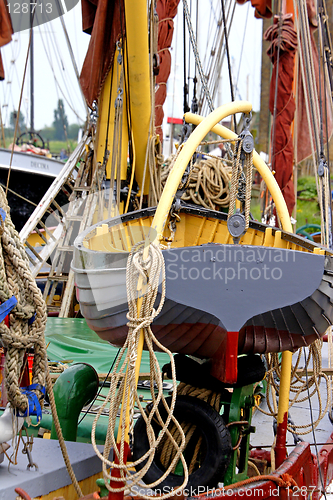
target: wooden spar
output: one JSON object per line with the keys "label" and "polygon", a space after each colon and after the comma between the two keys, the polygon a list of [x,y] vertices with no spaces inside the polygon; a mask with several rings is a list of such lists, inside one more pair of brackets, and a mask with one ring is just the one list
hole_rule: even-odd
{"label": "wooden spar", "polygon": [[[147,146],[148,142],[151,116],[150,77],[149,60],[147,6],[145,0],[125,0],[126,38],[126,49],[127,53],[125,74],[127,74],[126,82],[134,82],[134,85],[129,84],[129,93],[130,101],[129,110],[134,152],[134,157],[136,158],[135,173],[136,180],[144,194],[148,194],[149,188],[149,173],[148,166],[144,187],[143,185]],[[123,400],[122,407],[126,405],[125,423],[120,420],[117,438],[117,445],[120,446],[121,440],[121,428],[125,426],[124,462],[126,463],[129,446],[129,401]],[[144,340],[144,334],[141,330],[136,363],[136,382],[138,381]],[[121,500],[124,496],[124,492],[115,493],[109,492],[109,500]],[[120,469],[112,469],[111,477],[120,477]],[[111,481],[111,485],[115,488],[120,487],[121,483]],[[141,311],[142,297],[138,302],[138,311]],[[125,158],[127,162],[127,150]]]}
{"label": "wooden spar", "polygon": [[128,74],[130,103],[131,128],[133,133],[134,151],[136,159],[135,176],[138,183],[144,194],[148,194],[149,188],[149,170],[147,165],[145,184],[142,186],[146,157],[146,153],[150,127],[151,113],[150,78],[149,58],[148,35],[147,4],[145,0],[125,0],[126,35],[126,39],[128,55]]}
{"label": "wooden spar", "polygon": [[[113,144],[115,115],[115,103],[118,93],[119,82],[117,80],[117,73],[119,76],[119,68],[117,72],[117,66],[119,67],[117,60],[117,49],[116,49],[113,66],[108,75],[104,84],[99,102],[99,109],[98,136],[96,141],[97,147],[96,146],[97,153],[96,160],[102,164],[104,160],[105,150],[106,148],[110,153],[106,168],[106,178],[110,179]],[[128,134],[128,127],[126,107],[127,102],[126,95],[126,87],[124,84],[122,96],[123,100],[122,137],[121,162],[121,179],[125,181],[127,173]]]}

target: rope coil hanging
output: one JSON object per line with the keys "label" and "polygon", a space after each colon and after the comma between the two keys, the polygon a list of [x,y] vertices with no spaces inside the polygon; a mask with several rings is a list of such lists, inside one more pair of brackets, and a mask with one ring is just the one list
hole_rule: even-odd
{"label": "rope coil hanging", "polygon": [[[219,413],[221,395],[209,389],[201,389],[182,382],[177,386],[177,395],[188,395],[206,402],[212,406]],[[159,459],[164,467],[167,468],[173,460],[175,453],[175,448],[167,435],[164,435],[159,447]],[[198,441],[195,447],[188,469],[191,475],[196,465],[202,441],[202,436],[199,436]],[[186,445],[188,444],[196,429],[196,425],[182,422],[180,423],[186,437]],[[181,436],[176,426],[172,426],[170,431],[174,439],[180,444]],[[175,473],[175,467],[174,465],[172,472]]]}
{"label": "rope coil hanging", "polygon": [[[168,498],[182,491],[188,480],[188,469],[182,453],[185,446],[185,437],[181,427],[173,415],[177,391],[175,369],[172,353],[159,342],[154,335],[150,326],[155,317],[159,314],[163,306],[165,298],[165,274],[164,259],[160,247],[152,243],[149,246],[147,259],[143,260],[145,242],[140,242],[132,248],[128,260],[126,274],[126,280],[129,310],[127,315],[129,331],[126,341],[120,352],[112,372],[110,390],[93,423],[92,430],[92,443],[95,451],[103,463],[103,476],[107,489],[112,492],[122,492],[139,484],[154,460],[156,450],[165,434],[170,438],[176,450],[174,457],[163,476],[153,483],[144,486],[150,488],[155,487],[169,475],[175,465],[181,460],[184,471],[184,483],[172,492],[164,494],[159,498]],[[126,415],[129,414],[129,437],[130,443],[133,432],[134,403],[145,420],[150,447],[149,451],[139,459],[126,465],[126,431],[125,427]],[[149,352],[150,360],[150,385],[152,404],[148,415],[143,407],[137,393],[136,370],[137,352],[141,331],[143,332],[145,345]],[[171,364],[173,390],[169,407],[163,393],[163,381],[158,361],[154,352],[156,348],[169,356]],[[96,428],[99,418],[107,404],[109,404],[109,423],[103,455],[98,450],[96,444]],[[114,437],[116,421],[121,406],[120,417],[122,423],[122,430],[119,444]],[[168,428],[170,422],[177,427],[181,437],[180,445],[174,440]],[[156,438],[151,424],[154,418],[161,424],[161,431]],[[167,412],[167,417],[164,422],[157,407],[161,401]],[[160,282],[162,286],[161,298],[157,310],[154,307]],[[119,477],[115,477],[108,472],[109,467],[119,470]],[[142,304],[138,312],[138,288],[141,288]],[[142,469],[134,473],[130,472],[130,468],[138,466],[143,463]],[[110,451],[113,446],[115,457],[113,461],[109,460]],[[148,500],[152,497],[139,494],[143,498]],[[139,284],[141,279],[144,284],[143,288]],[[130,481],[130,486],[126,485],[126,480]],[[119,487],[115,487],[115,482],[119,483]],[[129,402],[129,411],[126,403]]]}
{"label": "rope coil hanging", "polygon": [[[230,186],[229,188],[230,179],[228,162],[221,158],[211,155],[206,155],[210,157],[195,162],[190,168],[190,172],[185,186],[180,186],[179,189],[186,189],[181,199],[204,207],[208,209],[219,210],[220,207],[228,207],[230,199]],[[164,186],[170,172],[180,152],[182,145],[178,149],[176,155],[172,155],[163,162],[161,174],[161,184]],[[223,141],[211,141],[203,143],[204,145],[218,142],[219,144]],[[197,154],[202,155],[202,151],[196,151]]]}
{"label": "rope coil hanging", "polygon": [[26,412],[29,406],[28,396],[20,391],[20,386],[19,382],[23,366],[25,353],[29,349],[34,348],[34,359],[32,375],[32,384],[37,386],[33,391],[41,403],[44,396],[42,389],[45,387],[46,349],[44,335],[47,315],[45,302],[31,274],[27,255],[10,217],[8,204],[3,190],[0,186],[0,205],[6,213],[5,221],[2,219],[0,234],[1,241],[0,250],[0,300],[2,304],[14,296],[17,300],[17,304],[11,311],[9,328],[3,320],[0,324],[0,336],[2,343],[7,350],[6,356],[5,375],[8,398],[13,407],[19,409],[22,413]]}
{"label": "rope coil hanging", "polygon": [[[311,365],[313,366],[313,374],[309,375],[306,379],[297,372],[302,358],[303,346],[298,352],[296,361],[292,369],[291,378],[289,408],[298,403],[306,401],[313,396],[317,395],[319,407],[319,415],[315,422],[303,425],[295,425],[292,423],[288,423],[287,428],[292,434],[304,435],[309,433],[318,426],[319,423],[326,414],[331,402],[331,383],[328,376],[322,370],[322,359],[321,354],[322,340],[318,339],[309,346],[305,369],[308,370]],[[268,411],[266,411],[258,405],[255,406],[260,412],[276,418],[277,414],[277,403],[276,396],[279,392],[279,382],[281,374],[281,363],[277,353],[266,354],[266,359],[268,366],[266,377],[267,383],[266,398]],[[323,406],[320,384],[321,379],[324,379],[326,387],[326,403],[324,409]],[[306,392],[305,396],[301,396]]]}

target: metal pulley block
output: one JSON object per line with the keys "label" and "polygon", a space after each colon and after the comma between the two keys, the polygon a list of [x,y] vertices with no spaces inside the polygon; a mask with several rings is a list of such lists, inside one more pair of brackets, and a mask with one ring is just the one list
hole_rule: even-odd
{"label": "metal pulley block", "polygon": [[325,168],[327,168],[327,164],[324,158],[320,158],[317,172],[319,177],[323,177],[324,176]]}
{"label": "metal pulley block", "polygon": [[243,141],[242,146],[243,151],[248,154],[252,152],[254,148],[254,140],[252,135],[250,131],[245,132],[245,133]]}
{"label": "metal pulley block", "polygon": [[240,134],[239,133],[239,138],[243,140],[242,145],[243,152],[248,154],[252,152],[254,148],[254,140],[252,135],[249,129],[250,123],[252,119],[252,113],[247,114],[249,115],[243,115],[244,128]]}
{"label": "metal pulley block", "polygon": [[245,216],[242,214],[238,212],[234,213],[236,214],[231,215],[227,221],[227,225],[229,232],[233,238],[236,245],[239,242],[240,238],[244,233],[245,231],[246,223]]}

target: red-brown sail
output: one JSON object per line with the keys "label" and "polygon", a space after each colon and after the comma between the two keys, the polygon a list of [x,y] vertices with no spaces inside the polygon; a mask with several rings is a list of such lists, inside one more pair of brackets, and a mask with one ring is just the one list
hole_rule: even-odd
{"label": "red-brown sail", "polygon": [[275,176],[286,202],[290,215],[295,205],[295,199],[293,179],[293,163],[294,153],[291,126],[294,119],[295,107],[295,101],[293,91],[294,63],[297,44],[297,37],[291,13],[274,17],[274,24],[268,28],[264,35],[265,39],[271,42],[267,52],[273,64],[273,70],[271,78],[269,106],[271,112],[273,116],[272,137],[272,159],[271,157],[272,168],[275,172]]}
{"label": "red-brown sail", "polygon": [[80,81],[81,86],[88,105],[92,107],[93,102],[98,99],[102,88],[108,73],[112,65],[117,40],[121,37],[124,25],[124,8],[122,0],[82,0],[82,19],[83,29],[86,33],[91,34],[91,38],[81,72]]}
{"label": "red-brown sail", "polygon": [[[11,41],[13,32],[12,24],[8,10],[7,4],[4,0],[0,0],[0,47],[4,46]],[[0,55],[0,80],[4,80],[5,77],[1,54]]]}
{"label": "red-brown sail", "polygon": [[173,19],[177,12],[177,8],[180,0],[158,0],[157,3],[156,8],[159,19],[158,38],[158,52],[160,64],[159,69],[159,73],[156,78],[156,83],[158,87],[155,96],[155,118],[156,134],[160,136],[160,140],[163,140],[162,124],[164,115],[163,109],[163,105],[165,101],[167,92],[166,83],[169,77],[171,68],[171,55],[170,50],[173,35],[174,27]]}

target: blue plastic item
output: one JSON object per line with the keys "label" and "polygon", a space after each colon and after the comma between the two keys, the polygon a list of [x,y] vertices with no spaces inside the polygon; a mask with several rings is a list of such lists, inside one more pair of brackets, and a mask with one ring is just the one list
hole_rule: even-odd
{"label": "blue plastic item", "polygon": [[40,404],[36,393],[32,391],[37,389],[42,392],[43,395],[45,395],[45,387],[38,384],[32,384],[27,387],[20,387],[20,391],[27,396],[28,400],[28,407],[24,413],[23,413],[22,417],[32,416],[32,415],[37,417],[37,423],[41,422],[42,417],[42,413]]}
{"label": "blue plastic item", "polygon": [[0,305],[0,322],[2,322],[5,318],[16,305],[18,301],[17,300],[15,296],[13,296]]}

